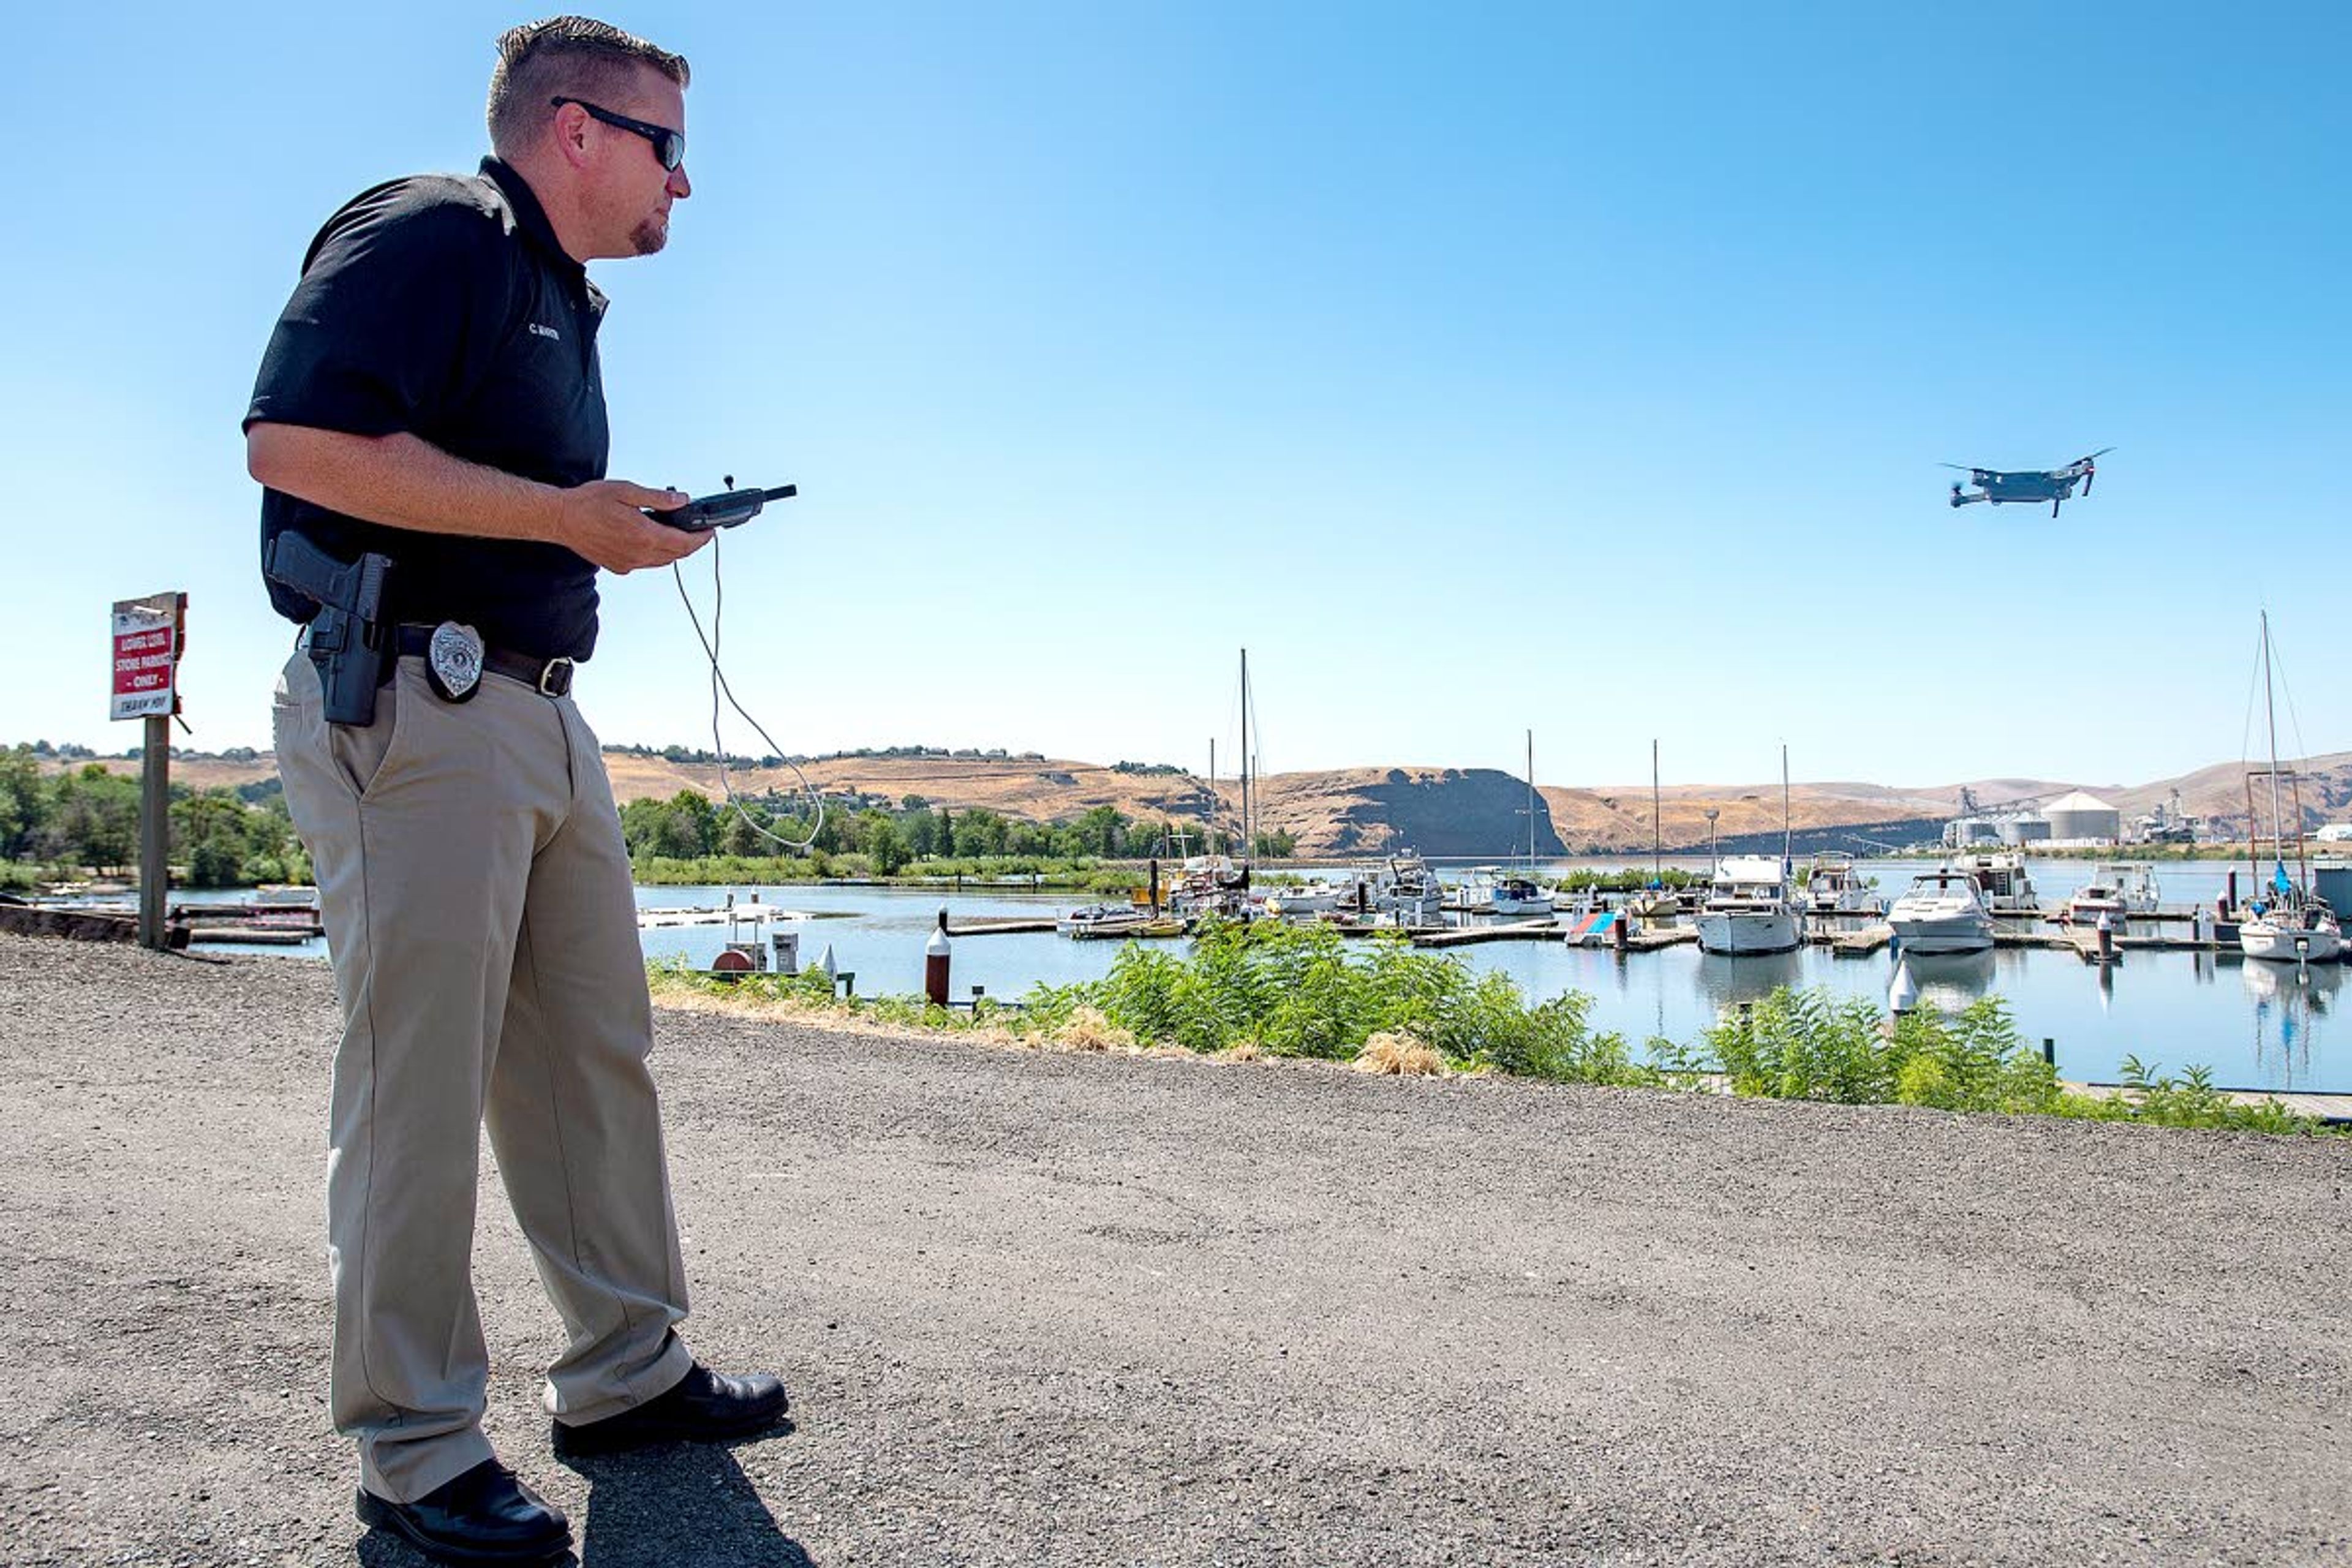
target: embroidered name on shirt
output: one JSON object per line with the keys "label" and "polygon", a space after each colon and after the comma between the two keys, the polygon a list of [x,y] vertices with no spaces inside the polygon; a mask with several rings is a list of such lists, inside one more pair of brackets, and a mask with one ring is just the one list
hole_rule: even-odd
{"label": "embroidered name on shirt", "polygon": [[553,341],[561,341],[561,334],[554,327],[538,323],[529,323],[529,330],[531,333]]}

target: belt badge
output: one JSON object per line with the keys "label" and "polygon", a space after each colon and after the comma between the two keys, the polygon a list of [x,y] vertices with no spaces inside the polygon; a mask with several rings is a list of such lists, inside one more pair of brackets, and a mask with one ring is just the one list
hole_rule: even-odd
{"label": "belt badge", "polygon": [[445,621],[434,628],[429,640],[426,665],[427,680],[437,696],[446,702],[460,703],[469,700],[478,690],[483,670],[484,645],[478,634],[470,626]]}

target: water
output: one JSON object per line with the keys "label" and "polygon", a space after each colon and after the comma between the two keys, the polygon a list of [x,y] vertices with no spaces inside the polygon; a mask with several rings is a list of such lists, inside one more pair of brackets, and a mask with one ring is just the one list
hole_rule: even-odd
{"label": "water", "polygon": [[[2115,1082],[2126,1055],[2175,1074],[2192,1063],[2210,1067],[2221,1087],[2352,1093],[2352,1026],[2336,1022],[2345,986],[2344,967],[2249,963],[2234,956],[2136,951],[2105,972],[2065,952],[2004,949],[1979,956],[1911,959],[1924,1005],[1953,1009],[1986,994],[2002,996],[2028,1040],[2053,1039],[2061,1076],[2079,1081]],[[1694,1039],[1727,1008],[1762,997],[1777,985],[1815,985],[1883,1005],[1893,973],[1890,957],[1839,958],[1818,947],[1776,957],[1720,958],[1686,945],[1625,958],[1557,942],[1499,942],[1451,950],[1467,966],[1507,973],[1534,1000],[1577,989],[1593,996],[1592,1025],[1633,1038]],[[764,940],[768,930],[798,930],[803,966],[814,964],[828,943],[861,994],[920,992],[924,943],[942,906],[955,923],[1049,915],[1092,900],[1074,893],[965,892],[839,886],[788,886],[761,893],[770,904],[810,917],[740,931],[742,940]],[[1049,932],[964,938],[954,945],[954,993],[966,998],[975,984],[997,998],[1016,999],[1036,983],[1058,984],[1101,976],[1121,943],[1071,941]],[[2215,861],[2159,864],[2163,905],[2211,904],[2231,868]],[[642,933],[646,953],[708,964],[730,937],[722,925],[650,930]],[[2043,905],[2053,908],[2092,877],[2092,862],[2052,860],[2029,863]],[[716,906],[741,887],[639,888],[639,907]],[[1923,862],[1863,863],[1890,898],[1927,866]],[[298,948],[253,948],[254,952],[323,956],[322,942]],[[1548,874],[1625,861],[1546,861]],[[1705,857],[1668,858],[1667,864],[1704,872]]]}

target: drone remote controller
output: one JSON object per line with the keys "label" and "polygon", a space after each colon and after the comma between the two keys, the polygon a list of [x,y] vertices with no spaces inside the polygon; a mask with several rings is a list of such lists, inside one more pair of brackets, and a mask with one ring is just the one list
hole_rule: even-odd
{"label": "drone remote controller", "polygon": [[730,489],[724,492],[696,499],[677,508],[648,510],[646,514],[652,521],[686,531],[703,531],[739,525],[760,514],[767,503],[794,497],[798,487],[787,485],[772,489],[733,489],[733,476],[723,476]]}

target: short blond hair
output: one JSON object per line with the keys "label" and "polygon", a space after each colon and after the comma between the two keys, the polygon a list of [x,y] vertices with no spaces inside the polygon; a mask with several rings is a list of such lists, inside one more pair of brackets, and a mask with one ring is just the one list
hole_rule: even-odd
{"label": "short blond hair", "polygon": [[603,21],[577,16],[559,16],[509,28],[497,39],[498,60],[490,80],[486,115],[492,148],[502,155],[522,149],[545,120],[552,97],[572,97],[597,102],[626,93],[640,68],[651,68],[682,89],[688,85],[691,74],[686,58]]}

